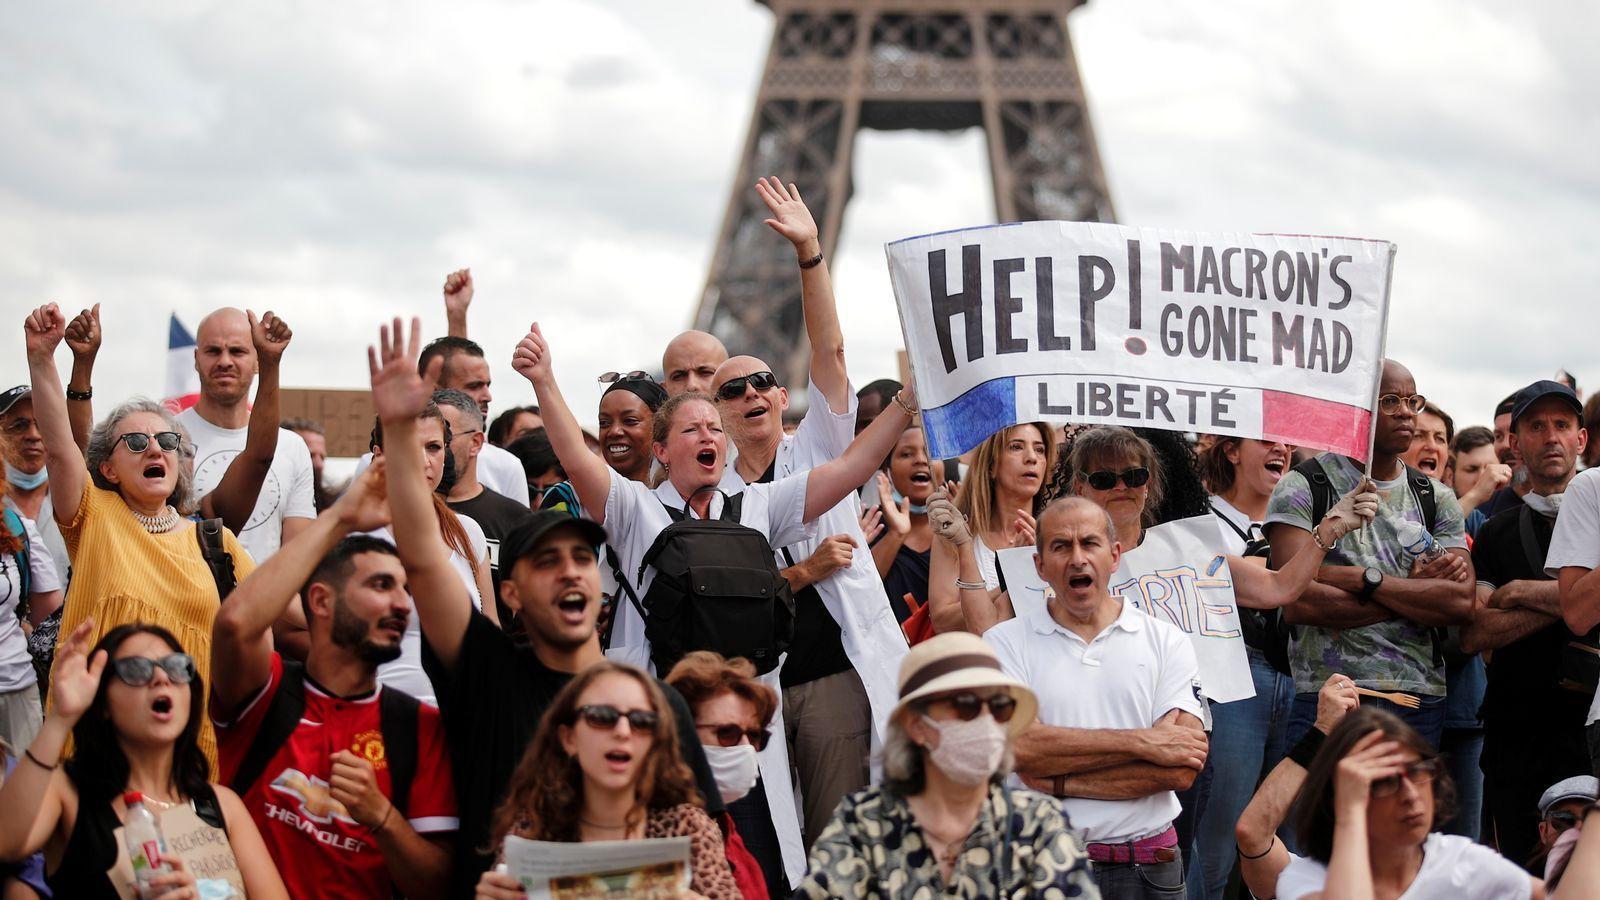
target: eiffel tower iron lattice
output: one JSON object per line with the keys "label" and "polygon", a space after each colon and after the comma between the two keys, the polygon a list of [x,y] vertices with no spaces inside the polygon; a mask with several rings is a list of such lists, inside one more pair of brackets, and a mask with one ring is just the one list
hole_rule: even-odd
{"label": "eiffel tower iron lattice", "polygon": [[804,333],[799,279],[792,248],[762,225],[768,213],[751,188],[758,176],[775,175],[798,185],[818,223],[823,251],[831,260],[852,188],[851,165],[854,137],[859,129],[985,130],[997,220],[1115,220],[1065,19],[1079,0],[765,0],[777,21],[741,159],[694,326],[718,335],[733,353],[760,356],[791,386],[805,385],[809,350]]}

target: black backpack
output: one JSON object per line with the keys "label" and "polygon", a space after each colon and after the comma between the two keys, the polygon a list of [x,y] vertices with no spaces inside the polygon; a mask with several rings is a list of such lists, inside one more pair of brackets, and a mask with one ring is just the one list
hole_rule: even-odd
{"label": "black backpack", "polygon": [[[1289,628],[1280,609],[1260,610],[1238,605],[1237,610],[1240,617],[1242,636],[1247,646],[1261,651],[1266,661],[1276,670],[1286,676],[1292,676],[1288,652]],[[1208,506],[1219,519],[1245,542],[1246,546],[1240,556],[1247,558],[1259,557],[1267,560],[1270,566],[1270,545],[1258,525],[1252,522],[1247,529],[1241,529],[1233,520],[1208,502]]]}
{"label": "black backpack", "polygon": [[[1338,501],[1328,476],[1319,461],[1314,457],[1295,466],[1293,470],[1305,477],[1310,485],[1312,497],[1311,523],[1317,524]],[[1437,523],[1437,501],[1430,476],[1408,465],[1404,465],[1406,482],[1423,515],[1425,530],[1432,534]],[[1443,627],[1428,627],[1433,645],[1433,662],[1435,666],[1444,666],[1444,649],[1447,639],[1447,629]],[[1292,637],[1296,634],[1294,626],[1287,626],[1288,634]]]}
{"label": "black backpack", "polygon": [[[281,680],[254,740],[243,758],[229,786],[242,797],[263,774],[268,764],[298,727],[305,710],[305,670],[303,664],[285,658]],[[402,817],[406,817],[410,790],[417,765],[419,701],[410,695],[394,689],[382,689],[379,694],[380,726],[391,783],[390,801]]]}
{"label": "black backpack", "polygon": [[773,550],[765,534],[738,523],[743,494],[725,498],[721,515],[716,519],[698,519],[666,506],[673,522],[658,535],[643,558],[636,575],[641,584],[646,567],[654,567],[657,573],[641,603],[625,580],[621,583],[643,619],[657,673],[664,676],[686,652],[711,649],[729,659],[740,657],[750,660],[759,675],[774,670],[793,639],[795,604],[789,584],[778,571]]}

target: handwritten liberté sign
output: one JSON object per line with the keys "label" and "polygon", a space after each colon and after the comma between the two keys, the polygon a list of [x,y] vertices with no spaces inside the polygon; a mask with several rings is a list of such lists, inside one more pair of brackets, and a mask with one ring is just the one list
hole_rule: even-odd
{"label": "handwritten libert\u00e9 sign", "polygon": [[910,237],[885,247],[932,458],[956,457],[1007,425],[1032,421],[1138,426],[1264,439],[1336,451],[1363,460],[1367,457],[1371,411],[1381,370],[1394,245],[1384,241],[1316,236],[1182,232],[1094,223],[1025,222]]}

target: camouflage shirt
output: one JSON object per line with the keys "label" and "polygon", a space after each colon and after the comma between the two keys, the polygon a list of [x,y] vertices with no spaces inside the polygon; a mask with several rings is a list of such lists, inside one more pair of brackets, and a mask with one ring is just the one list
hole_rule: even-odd
{"label": "camouflage shirt", "polygon": [[[1446,695],[1445,668],[1434,664],[1433,638],[1426,626],[1398,618],[1368,626],[1339,630],[1300,625],[1289,652],[1297,693],[1316,693],[1332,673],[1346,674],[1363,687],[1431,696]],[[1408,577],[1412,561],[1397,535],[1403,522],[1424,523],[1422,511],[1402,473],[1399,478],[1377,483],[1382,499],[1377,519],[1370,525],[1345,536],[1327,556],[1324,564],[1376,568],[1387,577]],[[1275,486],[1265,522],[1290,524],[1308,531],[1313,527],[1311,487],[1305,477],[1292,470]],[[1433,535],[1436,542],[1445,548],[1466,548],[1464,518],[1455,494],[1436,480],[1433,485],[1437,511]],[[1335,499],[1343,496],[1357,485],[1364,471],[1342,455],[1323,453],[1316,458],[1328,475]]]}

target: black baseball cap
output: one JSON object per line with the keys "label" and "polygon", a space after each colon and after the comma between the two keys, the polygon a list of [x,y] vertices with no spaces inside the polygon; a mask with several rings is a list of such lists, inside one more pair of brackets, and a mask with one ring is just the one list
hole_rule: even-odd
{"label": "black baseball cap", "polygon": [[519,559],[533,552],[551,532],[564,527],[576,529],[580,536],[589,544],[597,547],[605,542],[606,536],[604,529],[592,520],[574,516],[565,510],[536,510],[521,519],[501,541],[498,569],[507,574]]}
{"label": "black baseball cap", "polygon": [[1581,419],[1583,412],[1583,405],[1573,390],[1564,383],[1551,380],[1539,380],[1525,387],[1514,396],[1511,423],[1511,428],[1515,429],[1518,419],[1539,400],[1548,397],[1559,397],[1566,401],[1576,415]]}
{"label": "black baseball cap", "polygon": [[17,386],[0,393],[0,416],[6,413],[18,402],[31,397],[31,386],[25,384]]}

